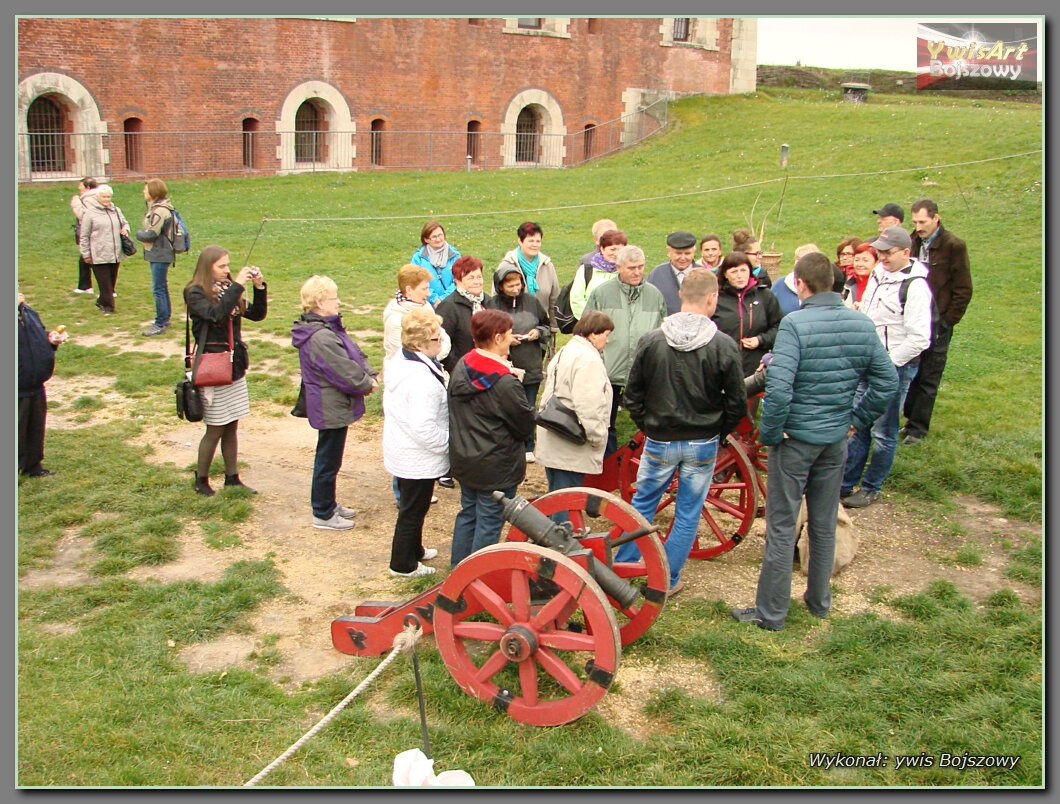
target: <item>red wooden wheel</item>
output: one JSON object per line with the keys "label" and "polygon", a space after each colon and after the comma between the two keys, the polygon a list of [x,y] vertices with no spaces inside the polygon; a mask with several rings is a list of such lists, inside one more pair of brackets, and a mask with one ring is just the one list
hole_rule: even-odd
{"label": "red wooden wheel", "polygon": [[[608,600],[614,608],[623,646],[628,645],[644,633],[661,613],[669,586],[669,564],[661,541],[655,533],[648,533],[635,540],[643,559],[639,562],[613,562],[613,551],[608,542],[626,534],[647,528],[651,525],[628,503],[617,496],[596,489],[579,487],[556,490],[533,500],[532,505],[547,516],[566,511],[571,522],[575,536],[582,546],[591,549],[598,560],[612,567],[616,574],[625,579],[644,578],[640,599],[625,610],[609,595]],[[526,536],[517,528],[511,527],[506,537],[508,542],[526,542]]]}
{"label": "red wooden wheel", "polygon": [[[503,543],[479,550],[458,564],[438,589],[432,621],[438,650],[451,675],[465,692],[486,702],[520,722],[541,726],[563,725],[585,715],[607,691],[617,671],[621,650],[618,626],[606,597],[584,568],[561,553],[529,543]],[[547,599],[532,599],[531,581],[552,580],[552,591]]]}
{"label": "red wooden wheel", "polygon": [[[757,512],[756,474],[744,447],[738,440],[730,438],[725,446],[719,446],[714,471],[714,478],[704,503],[701,515],[702,522],[688,557],[698,559],[710,559],[729,551],[745,537],[750,530]],[[643,434],[638,433],[628,460],[622,462],[620,468],[621,495],[624,499],[632,500],[636,487],[636,476],[643,447]],[[657,509],[657,514],[675,503],[678,479],[676,473],[672,483],[661,499]],[[668,535],[672,520],[667,527]]]}

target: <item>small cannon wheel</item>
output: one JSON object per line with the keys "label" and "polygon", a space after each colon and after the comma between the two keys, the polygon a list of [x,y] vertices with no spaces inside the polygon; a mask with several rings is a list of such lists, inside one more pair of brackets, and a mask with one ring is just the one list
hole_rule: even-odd
{"label": "small cannon wheel", "polygon": [[[623,646],[629,645],[646,631],[662,611],[669,586],[669,565],[661,539],[654,533],[647,533],[635,540],[643,561],[614,563],[609,541],[651,526],[628,502],[617,496],[592,488],[578,487],[557,490],[532,500],[532,506],[547,515],[566,513],[572,524],[574,535],[584,547],[591,549],[598,560],[609,566],[623,579],[644,578],[640,599],[627,609],[620,608],[618,602],[607,596],[615,610]],[[507,542],[526,542],[527,538],[518,528],[510,527],[507,536]]]}
{"label": "small cannon wheel", "polygon": [[[583,716],[603,697],[615,676],[621,653],[619,631],[611,606],[595,581],[575,561],[554,550],[527,543],[501,543],[479,550],[458,564],[438,589],[433,620],[437,648],[452,677],[465,692],[486,702],[519,722],[540,726],[562,725]],[[531,582],[551,580],[547,599],[534,599]]]}
{"label": "small cannon wheel", "polygon": [[[707,532],[700,528],[688,557],[697,559],[710,559],[729,551],[749,533],[757,512],[757,477],[744,447],[738,440],[730,438],[726,445],[719,447],[714,469],[713,480],[703,506],[701,516]],[[621,492],[624,499],[632,499],[636,489],[636,476],[643,447],[643,435],[637,434],[636,448],[622,465],[620,473]],[[676,472],[674,479],[660,501],[657,512],[675,504],[678,481]]]}

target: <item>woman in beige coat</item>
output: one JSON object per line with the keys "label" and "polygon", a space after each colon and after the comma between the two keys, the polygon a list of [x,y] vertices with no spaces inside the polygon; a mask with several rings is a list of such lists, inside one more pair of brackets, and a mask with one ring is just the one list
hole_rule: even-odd
{"label": "woman in beige coat", "polygon": [[577,322],[572,339],[558,351],[547,367],[540,402],[542,408],[555,392],[561,401],[575,412],[586,433],[586,444],[576,444],[551,431],[537,426],[535,457],[545,468],[549,491],[581,486],[586,474],[598,474],[602,470],[612,398],[612,389],[601,354],[614,325],[610,317],[601,311],[590,311]]}

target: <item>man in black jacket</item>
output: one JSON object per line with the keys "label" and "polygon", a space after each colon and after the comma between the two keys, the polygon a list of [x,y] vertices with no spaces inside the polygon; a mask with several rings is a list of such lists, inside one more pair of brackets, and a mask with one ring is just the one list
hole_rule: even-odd
{"label": "man in black jacket", "polygon": [[906,425],[899,433],[902,445],[916,444],[927,434],[938,389],[946,363],[953,330],[965,313],[972,297],[972,285],[966,244],[942,226],[936,203],[929,199],[920,199],[912,205],[912,222],[916,230],[912,242],[912,252],[928,269],[928,280],[940,317],[931,345],[920,357],[919,369],[909,388],[903,410],[907,420]]}
{"label": "man in black jacket", "polygon": [[47,408],[45,383],[53,374],[56,348],[65,340],[65,334],[59,330],[47,332],[37,313],[25,303],[23,294],[19,293],[17,306],[18,324],[18,462],[19,472],[30,477],[44,477],[55,473],[42,466]]}
{"label": "man in black jacket", "polygon": [[[670,568],[670,596],[684,588],[679,576],[696,536],[703,503],[710,486],[719,443],[746,414],[746,395],[739,351],[733,339],[719,331],[711,319],[718,300],[718,280],[710,269],[699,268],[689,271],[680,288],[681,310],[665,318],[661,327],[640,338],[624,393],[624,404],[634,422],[645,434],[645,443],[637,477],[637,489],[631,504],[649,521],[653,520],[659,501],[676,473],[680,472],[673,526],[664,545]],[[619,548],[615,561],[639,561],[639,552],[633,542]]]}

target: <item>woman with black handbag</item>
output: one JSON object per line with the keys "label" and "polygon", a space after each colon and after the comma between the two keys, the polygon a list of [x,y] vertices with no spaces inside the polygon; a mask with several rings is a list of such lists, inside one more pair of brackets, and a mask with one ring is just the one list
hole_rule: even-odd
{"label": "woman with black handbag", "polygon": [[574,413],[585,432],[585,442],[579,443],[538,423],[536,457],[545,468],[549,491],[581,486],[586,474],[598,474],[602,471],[612,400],[612,389],[601,354],[614,327],[614,323],[608,315],[600,311],[590,311],[582,316],[575,326],[572,338],[558,351],[547,367],[541,395],[541,409],[545,408],[554,397]]}
{"label": "woman with black handbag", "polygon": [[[256,493],[241,482],[238,473],[238,420],[249,414],[249,400],[245,376],[248,365],[247,349],[241,338],[242,318],[261,322],[267,314],[267,290],[261,270],[255,266],[244,266],[233,279],[229,271],[230,261],[229,252],[219,245],[205,247],[198,259],[192,279],[184,289],[184,296],[196,344],[192,370],[194,383],[200,386],[203,393],[205,433],[199,445],[194,489],[200,494],[211,497],[214,492],[209,483],[209,470],[219,442],[225,466],[225,486],[241,487],[250,493]],[[227,383],[216,384],[218,379],[207,380],[197,374],[203,366],[202,356],[219,353],[229,355],[231,377]],[[254,288],[253,302],[248,305],[244,295],[245,288],[251,282]]]}
{"label": "woman with black handbag", "polygon": [[94,196],[87,196],[85,200],[85,210],[81,220],[79,246],[82,258],[92,268],[99,294],[95,304],[106,316],[115,313],[114,297],[119,266],[127,254],[123,249],[123,238],[128,240],[129,225],[119,207],[113,203],[113,189],[108,185],[104,184],[97,187]]}

